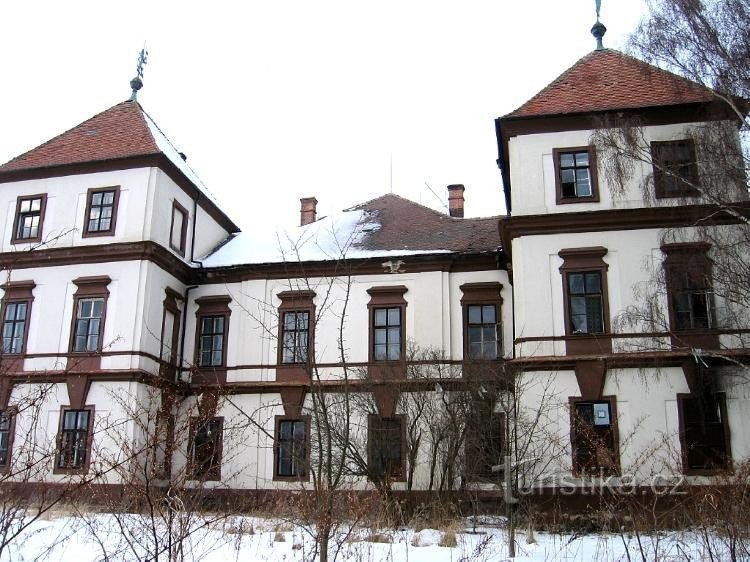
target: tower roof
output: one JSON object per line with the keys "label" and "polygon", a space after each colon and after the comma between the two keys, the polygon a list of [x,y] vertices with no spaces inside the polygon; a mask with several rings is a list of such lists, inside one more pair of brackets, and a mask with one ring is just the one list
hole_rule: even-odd
{"label": "tower roof", "polygon": [[0,167],[0,171],[21,170],[84,163],[158,154],[162,153],[149,126],[145,113],[137,102],[126,101],[118,104],[92,117],[69,130],[14,158]]}
{"label": "tower roof", "polygon": [[117,104],[0,166],[0,182],[109,169],[129,168],[135,165],[161,167],[177,183],[190,192],[201,195],[200,200],[206,202],[208,212],[231,232],[239,231],[238,227],[219,209],[213,196],[181,155],[137,101],[129,100]]}
{"label": "tower roof", "polygon": [[710,89],[685,78],[664,70],[612,49],[602,49],[593,51],[580,59],[532,98],[504,118],[531,117],[632,109],[709,102],[715,98]]}

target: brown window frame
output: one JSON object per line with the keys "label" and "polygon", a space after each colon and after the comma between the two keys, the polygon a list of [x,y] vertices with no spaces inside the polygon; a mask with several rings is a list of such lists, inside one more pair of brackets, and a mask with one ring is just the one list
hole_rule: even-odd
{"label": "brown window frame", "polygon": [[[584,248],[561,249],[558,254],[563,260],[563,264],[559,267],[562,279],[565,331],[566,355],[611,353],[612,350],[607,275],[609,265],[602,259],[609,251],[603,247],[586,247]],[[600,273],[600,293],[602,301],[602,332],[596,332],[576,333],[573,327],[569,281],[570,274]]]}
{"label": "brown window frame", "polygon": [[[404,295],[408,290],[406,286],[400,285],[398,286],[384,286],[372,287],[366,290],[371,297],[368,303],[369,318],[368,351],[370,362],[383,365],[403,363],[405,360],[406,344],[405,346],[406,334],[406,312],[407,302],[404,298]],[[400,336],[399,349],[399,358],[395,359],[376,359],[375,352],[375,319],[376,311],[382,309],[393,309],[397,307],[400,311],[399,338]]]}
{"label": "brown window frame", "polygon": [[[86,238],[88,237],[111,236],[115,235],[120,193],[120,186],[107,186],[109,187],[89,188],[87,192],[86,205],[84,219],[84,225],[82,237]],[[109,229],[105,230],[89,230],[90,216],[94,194],[105,192],[113,192],[112,214]]]}
{"label": "brown window frame", "polygon": [[[664,141],[651,141],[650,149],[653,171],[654,192],[656,199],[663,199],[681,197],[696,197],[701,195],[700,191],[684,182],[690,182],[695,185],[699,182],[695,146],[693,138]],[[680,145],[685,145],[688,153],[688,160],[683,160],[677,165],[685,169],[686,173],[684,174],[670,168],[670,164],[665,164],[660,160],[664,151],[669,151]],[[682,179],[682,185],[674,188],[674,184],[678,183]],[[661,168],[667,168],[666,172]]]}
{"label": "brown window frame", "polygon": [[[310,477],[310,471],[311,419],[309,415],[292,416],[282,415],[277,415],[275,418],[275,426],[273,456],[273,481],[298,482],[309,481]],[[281,424],[285,422],[300,422],[304,424],[304,458],[301,460],[303,464],[303,472],[298,475],[283,475],[279,473],[279,467],[281,443]]]}
{"label": "brown window frame", "polygon": [[[108,304],[109,293],[108,286],[111,280],[108,276],[77,277],[73,282],[78,288],[74,295],[70,333],[69,346],[69,352],[76,355],[97,354],[102,351]],[[102,299],[102,314],[99,325],[98,336],[98,344],[96,350],[75,350],[76,331],[78,320],[79,301],[87,299]]]}
{"label": "brown window frame", "polygon": [[[390,417],[386,417],[371,413],[368,417],[368,440],[367,445],[368,479],[371,481],[381,481],[387,478],[391,481],[401,482],[406,480],[407,466],[407,449],[406,445],[407,433],[407,429],[406,416],[402,414],[397,414]],[[398,421],[400,425],[400,457],[398,467],[392,467],[390,471],[376,474],[373,469],[375,454],[374,447],[375,443],[374,432],[379,429],[373,427],[373,423],[385,421]]]}
{"label": "brown window frame", "polygon": [[[0,286],[4,293],[0,306],[0,323],[2,323],[2,332],[0,332],[0,356],[20,358],[27,354],[27,348],[32,305],[34,299],[33,290],[36,286],[33,281],[17,281],[6,283]],[[4,349],[4,334],[6,310],[9,305],[22,303],[26,304],[26,312],[24,322],[24,332],[22,338],[22,348],[20,352],[6,352]]]}
{"label": "brown window frame", "polygon": [[[186,250],[187,228],[188,225],[189,213],[186,208],[181,205],[177,200],[173,200],[169,240],[169,247],[184,258]],[[179,246],[175,246],[173,243],[175,224],[175,212],[179,212],[182,216],[182,222],[180,234],[180,241]]]}
{"label": "brown window frame", "polygon": [[710,475],[722,472],[733,470],[730,433],[727,414],[726,395],[723,391],[714,393],[709,393],[710,398],[717,401],[717,405],[719,409],[720,421],[724,444],[724,454],[726,458],[724,466],[718,466],[710,467],[706,466],[698,467],[694,467],[690,466],[689,445],[687,441],[687,423],[685,411],[685,401],[690,400],[698,400],[702,398],[699,395],[690,393],[677,393],[678,420],[679,426],[679,436],[681,448],[682,472],[686,475]]}
{"label": "brown window frame", "polygon": [[[91,453],[93,438],[93,428],[95,412],[95,407],[90,405],[82,408],[73,408],[69,405],[61,407],[59,421],[57,436],[57,447],[53,472],[55,474],[87,474],[89,470],[91,459]],[[85,434],[85,456],[83,462],[79,465],[63,464],[63,431],[77,431],[75,430],[64,430],[64,421],[66,412],[88,412],[87,426]]]}
{"label": "brown window frame", "polygon": [[[586,146],[555,148],[553,150],[553,157],[555,178],[556,204],[560,205],[569,204],[595,202],[599,202],[599,196],[596,151],[594,146]],[[591,195],[583,196],[564,196],[563,193],[561,172],[563,168],[560,161],[562,155],[569,154],[581,153],[585,151],[588,155],[588,161],[589,181],[591,189]]]}
{"label": "brown window frame", "polygon": [[[571,451],[573,472],[575,476],[589,475],[593,476],[600,475],[607,476],[620,474],[619,430],[618,425],[616,396],[609,395],[593,400],[577,397],[569,397]],[[609,405],[610,422],[608,426],[612,443],[610,452],[612,456],[610,466],[582,466],[578,446],[579,433],[581,428],[579,426],[580,420],[577,416],[576,411],[578,406],[584,404],[602,404],[605,403]],[[592,428],[597,426],[593,424]]]}
{"label": "brown window frame", "polygon": [[[290,368],[304,366],[314,362],[315,318],[315,310],[314,299],[316,295],[313,290],[302,290],[298,291],[284,291],[276,295],[281,302],[278,308],[278,327],[277,364],[286,368]],[[287,331],[284,322],[286,313],[308,313],[307,344],[307,358],[303,361],[285,361],[284,354],[285,347],[283,342]]]}
{"label": "brown window frame", "polygon": [[[223,458],[224,424],[224,416],[214,416],[209,418],[192,417],[190,423],[190,429],[188,447],[188,469],[190,479],[201,482],[214,481],[221,481]],[[196,458],[195,443],[198,430],[203,424],[218,422],[219,426],[218,435],[218,441],[215,452],[214,457],[218,457],[218,464],[211,463],[203,469],[196,464]]]}
{"label": "brown window frame", "polygon": [[[671,340],[674,347],[697,347],[707,349],[719,349],[719,341],[715,299],[712,280],[712,264],[708,254],[711,246],[703,241],[693,243],[679,243],[662,245],[661,250],[664,255],[664,269]],[[679,293],[693,295],[704,294],[707,312],[707,327],[682,325],[679,320],[676,299]],[[683,277],[703,287],[682,290],[679,286]]]}
{"label": "brown window frame", "polygon": [[[160,336],[160,346],[161,372],[162,376],[173,381],[177,366],[180,331],[182,312],[177,302],[183,301],[183,296],[168,286],[165,290],[165,296],[163,304],[162,322]],[[171,354],[169,359],[165,360],[163,356],[166,343],[165,337],[168,315],[168,313],[172,314],[172,334],[171,341],[168,343]]]}
{"label": "brown window frame", "polygon": [[[9,472],[11,468],[13,450],[13,446],[15,438],[16,419],[18,412],[17,406],[11,406],[0,411],[0,419],[5,416],[8,420],[8,424],[5,459],[3,460],[0,456],[0,474]],[[0,435],[3,433],[1,430]]]}
{"label": "brown window frame", "polygon": [[[475,362],[494,361],[502,359],[504,352],[502,322],[502,304],[503,300],[501,296],[502,284],[497,282],[481,282],[477,283],[466,283],[459,287],[463,294],[461,299],[463,324],[463,357],[467,360]],[[495,358],[475,357],[471,356],[469,334],[469,309],[473,306],[495,306],[495,324],[497,349]]]}
{"label": "brown window frame", "polygon": [[[18,196],[16,206],[13,225],[13,229],[11,239],[11,244],[17,244],[41,242],[43,237],[43,225],[46,211],[47,193],[37,194],[25,196]],[[18,237],[19,231],[21,215],[21,206],[23,202],[35,200],[41,199],[39,214],[39,221],[36,236],[26,237]],[[29,212],[22,215],[32,214]]]}
{"label": "brown window frame", "polygon": [[[228,338],[229,334],[231,311],[229,304],[233,299],[227,295],[215,295],[201,297],[195,300],[197,306],[194,350],[194,364],[203,378],[211,382],[226,382]],[[201,348],[202,320],[209,317],[223,317],[222,359],[220,365],[201,365]]]}

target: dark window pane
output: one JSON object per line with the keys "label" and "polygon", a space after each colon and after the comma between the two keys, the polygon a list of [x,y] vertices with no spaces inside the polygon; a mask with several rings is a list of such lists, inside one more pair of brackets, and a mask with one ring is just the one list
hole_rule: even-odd
{"label": "dark window pane", "polygon": [[482,320],[482,315],[481,306],[471,305],[468,308],[468,317],[469,323],[474,324],[481,324]]}
{"label": "dark window pane", "polygon": [[569,280],[569,289],[571,293],[576,294],[580,294],[584,293],[584,278],[582,274],[569,274],[568,278]]}

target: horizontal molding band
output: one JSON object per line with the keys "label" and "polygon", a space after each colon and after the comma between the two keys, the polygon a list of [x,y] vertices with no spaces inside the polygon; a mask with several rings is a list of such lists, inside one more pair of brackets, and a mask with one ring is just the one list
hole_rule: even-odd
{"label": "horizontal molding band", "polygon": [[[166,248],[152,241],[142,241],[69,247],[43,248],[26,251],[0,252],[0,268],[6,270],[127,261],[150,261],[169,273],[185,284],[218,284],[260,279],[307,278],[382,274],[386,272],[382,264],[383,258],[344,259],[337,261],[303,262],[290,262],[242,265],[208,268],[190,267]],[[401,269],[404,273],[414,273],[432,271],[463,272],[495,270],[499,268],[498,253],[494,251],[462,254],[432,254],[399,256],[405,263]]]}
{"label": "horizontal molding band", "polygon": [[509,241],[522,236],[649,229],[735,224],[741,221],[731,213],[737,213],[750,221],[750,202],[741,202],[732,206],[731,211],[712,205],[694,205],[664,206],[629,209],[619,209],[512,216],[499,219],[499,228],[506,252],[510,252]]}

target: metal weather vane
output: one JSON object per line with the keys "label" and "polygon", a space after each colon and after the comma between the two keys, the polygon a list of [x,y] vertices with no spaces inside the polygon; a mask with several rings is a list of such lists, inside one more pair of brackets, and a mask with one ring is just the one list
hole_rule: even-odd
{"label": "metal weather vane", "polygon": [[[137,74],[139,78],[143,79],[143,68],[146,63],[147,65],[148,52],[145,47],[141,49],[139,55],[137,65]],[[597,4],[599,4],[601,0],[597,0]],[[597,13],[598,15],[598,10]]]}
{"label": "metal weather vane", "polygon": [[132,101],[136,101],[138,92],[143,86],[143,71],[144,67],[147,63],[148,55],[148,51],[146,50],[145,47],[141,49],[139,53],[137,65],[137,76],[130,81],[132,92],[130,100]]}
{"label": "metal weather vane", "polygon": [[592,28],[591,27],[591,32],[594,36],[597,42],[596,50],[603,50],[604,48],[602,39],[606,31],[606,27],[600,22],[601,0],[595,0],[596,14],[597,17],[596,22]]}

